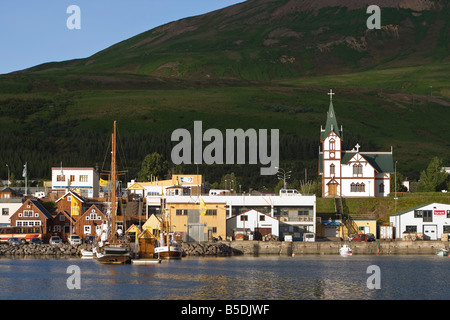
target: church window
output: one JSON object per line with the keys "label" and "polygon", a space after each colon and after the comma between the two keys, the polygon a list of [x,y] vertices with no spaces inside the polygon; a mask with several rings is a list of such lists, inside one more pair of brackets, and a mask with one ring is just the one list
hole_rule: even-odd
{"label": "church window", "polygon": [[379,186],[379,193],[384,193],[385,189],[384,183],[381,183]]}
{"label": "church window", "polygon": [[330,166],[330,174],[333,175],[335,174],[335,166],[336,165],[332,164]]}
{"label": "church window", "polygon": [[351,192],[355,192],[356,191],[356,187],[355,183],[352,183],[351,186]]}
{"label": "church window", "polygon": [[335,150],[335,141],[336,140],[332,139],[330,141],[330,150]]}
{"label": "church window", "polygon": [[360,190],[361,192],[365,192],[365,185],[363,182],[360,186]]}
{"label": "church window", "polygon": [[360,164],[354,164],[353,167],[353,174],[356,175],[362,175],[362,165]]}

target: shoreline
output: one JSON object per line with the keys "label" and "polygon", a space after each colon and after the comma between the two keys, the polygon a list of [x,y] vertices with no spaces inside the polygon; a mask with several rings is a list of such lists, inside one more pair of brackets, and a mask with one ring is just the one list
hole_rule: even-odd
{"label": "shoreline", "polygon": [[[293,241],[295,242],[273,241],[256,241],[252,240],[238,241],[227,241],[196,243],[181,243],[181,247],[185,252],[187,256],[216,256],[220,257],[246,255],[277,255],[281,256],[304,255],[339,255],[339,248],[345,243],[351,247],[354,255],[435,255],[437,250],[444,248],[450,250],[450,242],[445,241],[387,241],[379,240],[372,242],[323,241],[311,242]],[[81,249],[91,250],[93,246],[88,244],[76,245],[71,245],[66,243],[61,245],[51,245],[47,244],[35,245],[28,244],[13,246],[6,244],[0,244],[0,257],[10,257],[8,258],[33,256],[34,257],[46,256],[65,257],[81,257]]]}

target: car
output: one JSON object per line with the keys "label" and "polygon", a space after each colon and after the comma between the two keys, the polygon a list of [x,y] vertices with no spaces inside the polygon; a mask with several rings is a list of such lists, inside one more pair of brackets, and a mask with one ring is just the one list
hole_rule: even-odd
{"label": "car", "polygon": [[49,244],[53,245],[62,244],[62,241],[60,237],[58,236],[52,236],[49,241]]}
{"label": "car", "polygon": [[366,235],[366,240],[364,241],[373,242],[371,241],[376,241],[376,239],[374,235],[375,234],[369,233],[367,234]]}
{"label": "car", "polygon": [[36,245],[41,244],[43,243],[41,239],[37,237],[33,237],[35,238],[30,239],[30,244],[32,244]]}
{"label": "car", "polygon": [[72,245],[78,245],[82,243],[81,238],[77,235],[70,235],[68,239],[68,242]]}
{"label": "car", "polygon": [[365,234],[359,234],[355,235],[352,239],[352,241],[359,241],[357,242],[367,241],[366,238],[367,238]]}
{"label": "car", "polygon": [[87,237],[86,235],[84,242],[85,240],[85,243],[89,244],[93,244],[95,239],[95,236],[89,235]]}
{"label": "car", "polygon": [[8,239],[7,242],[10,245],[21,245],[22,243],[19,238],[15,237],[12,237]]}

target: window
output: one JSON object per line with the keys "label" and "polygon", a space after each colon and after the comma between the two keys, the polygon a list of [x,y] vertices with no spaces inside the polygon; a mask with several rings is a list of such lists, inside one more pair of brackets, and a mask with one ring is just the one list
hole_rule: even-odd
{"label": "window", "polygon": [[443,233],[450,233],[450,226],[448,225],[444,225],[443,228]]}
{"label": "window", "polygon": [[336,140],[332,139],[330,141],[330,150],[335,150],[335,141]]}
{"label": "window", "polygon": [[336,165],[332,164],[330,166],[330,175],[335,175],[335,166]]}
{"label": "window", "polygon": [[447,218],[450,218],[450,210],[447,210]]}
{"label": "window", "polygon": [[70,182],[74,182],[75,180],[75,175],[70,175]]}
{"label": "window", "polygon": [[90,216],[90,220],[97,220],[97,214],[95,213],[91,213]]}
{"label": "window", "polygon": [[188,210],[184,209],[176,209],[176,215],[180,216],[183,215],[188,215]]}
{"label": "window", "polygon": [[79,182],[88,182],[88,175],[80,175],[79,180]]}
{"label": "window", "polygon": [[353,183],[351,185],[351,192],[356,192],[356,185],[357,184]]}
{"label": "window", "polygon": [[246,215],[241,215],[240,217],[240,221],[248,221],[248,216]]}
{"label": "window", "polygon": [[260,215],[259,217],[259,221],[265,221],[265,215]]}
{"label": "window", "polygon": [[356,175],[362,175],[362,165],[360,164],[354,164],[353,167],[353,174]]}
{"label": "window", "polygon": [[365,192],[365,185],[363,182],[360,186],[360,190],[361,192]]}
{"label": "window", "polygon": [[32,210],[24,210],[23,213],[23,217],[33,217],[34,215]]}
{"label": "window", "polygon": [[385,188],[384,183],[381,183],[379,186],[379,193],[384,193],[385,192]]}
{"label": "window", "polygon": [[89,225],[85,225],[84,228],[84,234],[90,234],[91,232],[91,226]]}
{"label": "window", "polygon": [[60,182],[64,182],[65,180],[65,175],[57,175],[57,181]]}
{"label": "window", "polygon": [[2,215],[4,216],[8,216],[9,214],[9,208],[2,208]]}
{"label": "window", "polygon": [[65,221],[65,215],[63,214],[61,214],[59,218],[59,220],[62,221],[60,222]]}
{"label": "window", "polygon": [[423,211],[421,210],[414,210],[414,218],[423,218]]}
{"label": "window", "polygon": [[423,222],[432,222],[433,215],[432,210],[423,210]]}
{"label": "window", "polygon": [[212,227],[211,230],[212,228],[212,233],[217,233],[217,227]]}
{"label": "window", "polygon": [[408,226],[407,224],[405,232],[406,231],[408,233],[417,233],[417,226]]}
{"label": "window", "polygon": [[217,216],[217,209],[207,209],[205,215],[216,216]]}

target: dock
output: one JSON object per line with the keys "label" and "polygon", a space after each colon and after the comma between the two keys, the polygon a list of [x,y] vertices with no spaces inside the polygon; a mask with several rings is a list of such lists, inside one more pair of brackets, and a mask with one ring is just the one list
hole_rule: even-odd
{"label": "dock", "polygon": [[161,260],[159,259],[144,258],[142,259],[133,259],[131,260],[132,264],[139,265],[149,265],[161,263]]}

